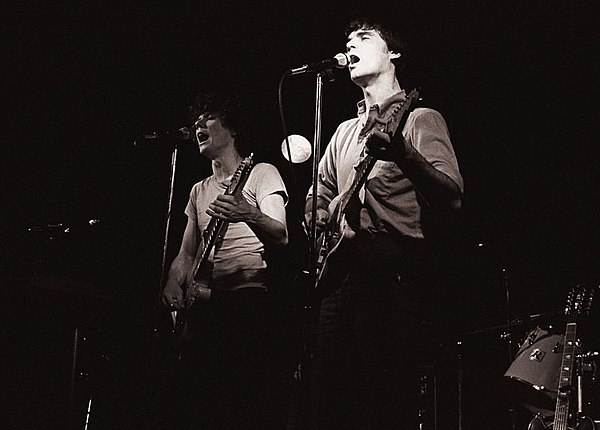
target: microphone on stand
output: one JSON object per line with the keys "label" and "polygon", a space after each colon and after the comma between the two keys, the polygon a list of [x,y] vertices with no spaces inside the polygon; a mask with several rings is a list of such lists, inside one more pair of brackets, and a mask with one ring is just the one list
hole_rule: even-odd
{"label": "microphone on stand", "polygon": [[75,229],[85,226],[93,227],[101,222],[100,219],[90,219],[85,222],[81,223],[64,223],[60,222],[56,223],[52,223],[34,226],[28,228],[27,231],[33,233],[41,233],[45,232],[51,234],[59,233],[63,234],[67,234],[71,232],[71,229],[75,227]]}
{"label": "microphone on stand", "polygon": [[324,60],[320,62],[316,63],[306,64],[300,67],[287,70],[287,74],[294,75],[312,72],[321,72],[325,70],[330,70],[335,68],[342,69],[348,66],[350,62],[349,58],[346,54],[342,53],[337,53],[333,58]]}
{"label": "microphone on stand", "polygon": [[153,132],[144,133],[134,141],[134,147],[148,145],[156,143],[160,143],[164,141],[187,141],[192,140],[193,136],[193,132],[187,127],[182,127],[178,129],[173,131],[169,130],[161,132],[151,131]]}

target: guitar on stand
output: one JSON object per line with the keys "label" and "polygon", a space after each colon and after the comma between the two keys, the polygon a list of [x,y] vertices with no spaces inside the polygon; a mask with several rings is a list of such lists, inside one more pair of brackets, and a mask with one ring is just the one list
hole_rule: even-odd
{"label": "guitar on stand", "polygon": [[[185,310],[173,311],[172,314],[174,323],[175,337],[176,344],[180,345],[187,340],[191,336],[187,326],[188,314],[191,307],[196,300],[204,301],[209,300],[211,293],[208,283],[212,270],[210,257],[218,241],[222,239],[228,224],[225,220],[212,217],[202,235],[201,241],[191,270],[187,277],[185,285]],[[253,154],[249,154],[238,166],[232,177],[231,181],[226,190],[225,195],[240,195],[245,184],[253,167]]]}
{"label": "guitar on stand", "polygon": [[582,415],[580,411],[573,413],[571,399],[573,391],[572,383],[573,377],[573,369],[575,362],[576,349],[577,317],[589,314],[595,290],[584,284],[575,287],[570,291],[565,309],[565,314],[567,318],[567,323],[565,333],[556,404],[554,418],[549,418],[537,416],[529,423],[528,430],[542,430],[546,429],[559,430],[596,430],[596,426],[591,418]]}

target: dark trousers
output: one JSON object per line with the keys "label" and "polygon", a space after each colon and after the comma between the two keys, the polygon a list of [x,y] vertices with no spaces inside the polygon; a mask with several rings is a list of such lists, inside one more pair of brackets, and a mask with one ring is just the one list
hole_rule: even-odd
{"label": "dark trousers", "polygon": [[421,354],[417,340],[419,323],[418,294],[416,275],[409,267],[414,255],[386,247],[385,252],[366,252],[363,256],[360,249],[354,253],[353,267],[340,287],[321,301],[315,341],[311,383],[311,429],[416,429],[418,420],[419,388],[417,375],[415,370]]}
{"label": "dark trousers", "polygon": [[215,295],[207,302],[196,302],[190,311],[189,324],[194,337],[184,349],[180,364],[180,371],[177,384],[177,414],[178,428],[187,429],[269,429],[282,428],[285,420],[286,390],[285,371],[281,361],[284,345],[272,301],[266,292],[255,289],[249,289]]}

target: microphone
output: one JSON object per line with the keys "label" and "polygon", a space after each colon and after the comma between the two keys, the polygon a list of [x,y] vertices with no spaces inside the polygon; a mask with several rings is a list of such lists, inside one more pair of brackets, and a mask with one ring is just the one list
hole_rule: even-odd
{"label": "microphone", "polygon": [[178,129],[173,131],[168,130],[161,132],[151,131],[153,132],[144,133],[137,139],[133,142],[135,147],[140,146],[146,144],[150,144],[158,142],[165,140],[178,141],[185,141],[192,140],[193,136],[193,132],[187,127],[182,127]]}
{"label": "microphone", "polygon": [[306,64],[300,67],[288,70],[287,74],[294,75],[301,74],[311,72],[320,72],[326,70],[330,70],[335,68],[342,69],[348,66],[350,62],[348,56],[343,53],[338,53],[331,59],[327,59],[317,63]]}

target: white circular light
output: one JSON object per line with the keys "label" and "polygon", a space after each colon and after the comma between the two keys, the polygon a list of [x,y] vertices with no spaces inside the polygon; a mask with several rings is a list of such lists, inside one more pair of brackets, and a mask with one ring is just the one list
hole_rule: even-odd
{"label": "white circular light", "polygon": [[[289,144],[289,153],[285,138],[281,145],[281,150],[283,155],[285,159],[294,163],[303,163],[311,157],[311,143],[303,136],[295,134],[288,136]],[[291,153],[291,161],[290,158],[290,151]]]}

